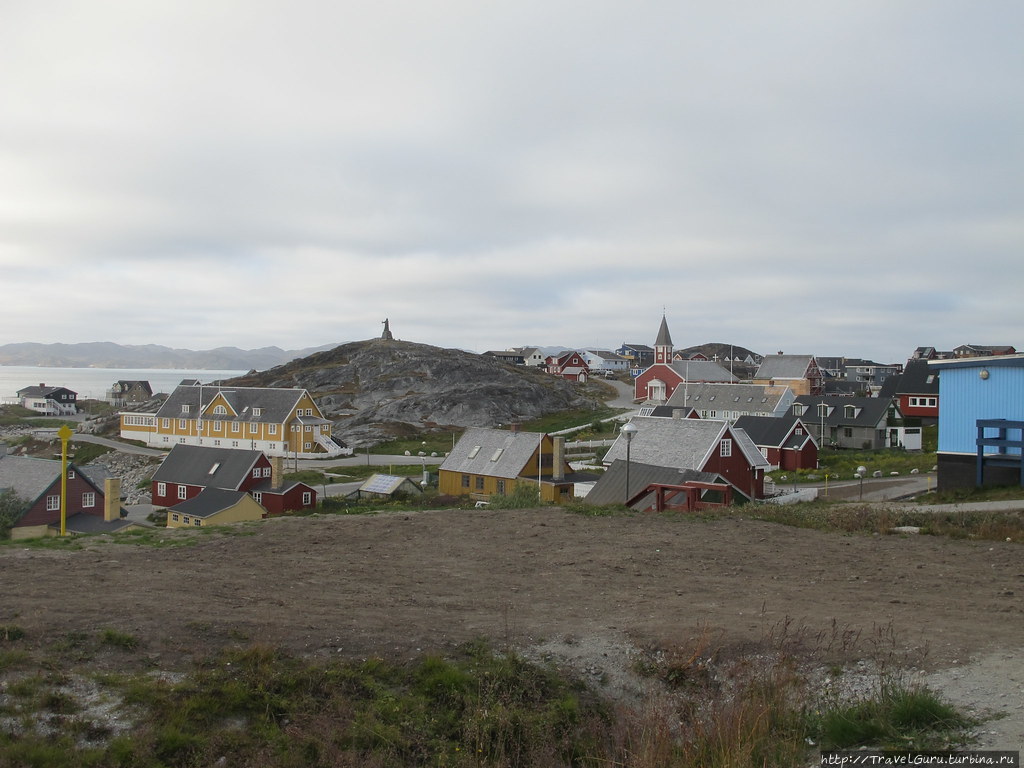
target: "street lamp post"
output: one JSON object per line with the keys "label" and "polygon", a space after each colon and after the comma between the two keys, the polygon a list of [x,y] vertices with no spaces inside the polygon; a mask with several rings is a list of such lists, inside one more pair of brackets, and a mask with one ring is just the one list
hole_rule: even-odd
{"label": "street lamp post", "polygon": [[863,501],[863,481],[867,471],[867,468],[864,466],[858,466],[857,470],[857,474],[859,478],[860,484],[859,496],[859,500]]}
{"label": "street lamp post", "polygon": [[66,536],[67,500],[67,479],[68,471],[67,466],[68,442],[74,433],[66,424],[61,426],[57,434],[61,441],[61,484],[60,507],[60,531],[59,535],[62,537]]}
{"label": "street lamp post", "polygon": [[630,496],[630,460],[631,442],[634,435],[639,429],[629,421],[621,427],[620,431],[626,440],[626,464],[625,487],[625,498],[624,503],[628,503]]}

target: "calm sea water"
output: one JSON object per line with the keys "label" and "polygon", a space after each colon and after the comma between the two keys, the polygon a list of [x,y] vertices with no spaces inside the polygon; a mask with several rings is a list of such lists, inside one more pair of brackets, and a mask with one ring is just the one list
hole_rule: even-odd
{"label": "calm sea water", "polygon": [[77,393],[80,399],[103,399],[108,389],[118,380],[147,380],[154,393],[169,393],[184,379],[196,379],[204,383],[243,375],[248,371],[230,370],[128,369],[98,368],[70,368],[23,366],[0,366],[0,397],[13,397],[23,387],[41,384],[65,387]]}

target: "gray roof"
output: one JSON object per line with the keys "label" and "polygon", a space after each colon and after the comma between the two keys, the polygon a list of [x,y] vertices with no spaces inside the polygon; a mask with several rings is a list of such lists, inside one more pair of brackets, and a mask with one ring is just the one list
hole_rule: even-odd
{"label": "gray roof", "polygon": [[262,455],[262,451],[243,449],[227,449],[215,447],[175,444],[152,477],[154,482],[168,482],[188,485],[236,490],[249,475],[256,462]]}
{"label": "gray roof", "polygon": [[401,491],[409,493],[422,493],[422,489],[408,476],[400,476],[378,473],[372,475],[357,489],[357,493],[368,493],[380,495],[390,495]]}
{"label": "gray roof", "polygon": [[[302,397],[308,395],[305,389],[233,387],[214,385],[178,385],[155,414],[159,418],[197,418],[200,414],[200,402],[205,409],[217,395],[221,394],[234,412],[222,415],[203,413],[203,418],[212,420],[271,423],[283,424]],[[182,413],[182,405],[189,405],[189,413]],[[254,414],[254,409],[262,409],[259,416]]]}
{"label": "gray roof", "polygon": [[[896,407],[892,398],[883,398],[839,396],[819,396],[801,395],[796,398],[794,405],[804,406],[805,410],[802,417],[805,423],[821,424],[822,420],[818,406],[822,404],[826,405],[828,410],[823,419],[826,426],[844,426],[874,428],[886,422],[890,406]],[[852,414],[848,411],[852,408]]]}
{"label": "gray roof", "polygon": [[[800,446],[808,440],[814,440],[810,436],[808,430],[799,417],[791,415],[785,415],[778,417],[770,417],[745,415],[736,420],[735,427],[744,431],[756,445],[776,448]],[[803,428],[804,434],[797,439],[790,439],[791,434],[798,425]]]}
{"label": "gray roof", "polygon": [[714,361],[693,360],[673,361],[669,366],[684,379],[691,382],[738,382],[739,379],[722,366]]}
{"label": "gray roof", "polygon": [[764,358],[753,378],[757,380],[784,379],[801,379],[806,377],[807,370],[814,358],[812,355],[769,355]]}
{"label": "gray roof", "polygon": [[[11,490],[28,502],[33,502],[61,477],[61,461],[55,460],[7,455],[0,451],[0,492]],[[97,466],[81,467],[69,462],[68,468],[77,472],[95,487],[102,495],[105,479],[113,476],[107,467]]]}
{"label": "gray roof", "polygon": [[[901,376],[888,378],[896,378],[897,383],[893,394],[922,395],[938,396],[939,392],[939,371],[929,365],[926,360],[909,360],[906,365]],[[883,392],[888,393],[883,383]]]}
{"label": "gray roof", "polygon": [[[768,467],[768,463],[747,435],[742,430],[730,429],[726,422],[717,420],[660,418],[662,417],[634,417],[630,422],[638,428],[632,439],[630,449],[630,460],[660,466],[682,469],[686,468],[697,469],[705,464],[712,451],[718,447],[720,439],[731,437],[753,467]],[[626,438],[620,434],[605,456],[606,464],[626,457]]]}
{"label": "gray roof", "polygon": [[467,474],[484,475],[511,479],[519,476],[530,459],[537,450],[544,434],[533,432],[515,432],[504,430],[477,428],[470,428],[465,432],[439,469]]}
{"label": "gray roof", "polygon": [[[719,475],[690,469],[679,469],[630,461],[630,493],[636,493],[649,484],[680,484],[690,481],[713,483],[714,482],[725,482]],[[625,477],[626,461],[617,459],[600,478],[584,499],[584,504],[593,505],[623,504],[626,498]],[[652,493],[632,505],[636,509],[643,509],[649,507]]]}
{"label": "gray roof", "polygon": [[57,393],[63,391],[77,395],[77,393],[62,386],[50,386],[43,384],[39,385],[32,385],[21,389],[17,391],[17,395],[23,397],[39,397],[48,398]]}
{"label": "gray roof", "polygon": [[744,412],[774,412],[783,398],[792,399],[792,391],[783,386],[771,387],[764,385],[742,384],[729,384],[706,382],[695,382],[683,387],[677,387],[668,400],[667,405],[678,407],[688,407],[696,409],[712,408]]}
{"label": "gray roof", "polygon": [[233,507],[249,494],[245,492],[215,488],[206,488],[195,497],[181,502],[170,508],[170,511],[195,517],[206,518]]}

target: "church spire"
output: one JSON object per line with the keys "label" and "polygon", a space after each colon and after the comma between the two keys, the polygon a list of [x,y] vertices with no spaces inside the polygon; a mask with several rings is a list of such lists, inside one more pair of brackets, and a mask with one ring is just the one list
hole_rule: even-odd
{"label": "church spire", "polygon": [[673,348],[673,344],[664,313],[654,346],[655,350],[655,357],[654,362],[668,364],[672,363]]}

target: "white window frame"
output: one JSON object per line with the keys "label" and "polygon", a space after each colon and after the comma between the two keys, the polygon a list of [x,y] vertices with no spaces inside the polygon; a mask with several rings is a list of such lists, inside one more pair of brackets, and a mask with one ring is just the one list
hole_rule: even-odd
{"label": "white window frame", "polygon": [[180,500],[187,500],[187,486],[183,485],[177,485],[177,498]]}
{"label": "white window frame", "polygon": [[46,511],[60,511],[60,497],[59,493],[54,495],[50,495],[46,497]]}
{"label": "white window frame", "polygon": [[95,507],[96,500],[96,496],[95,492],[84,492],[82,495],[82,508],[90,508]]}
{"label": "white window frame", "polygon": [[312,503],[312,493],[307,491],[308,492],[303,492],[302,501],[302,505],[308,505]]}
{"label": "white window frame", "polygon": [[732,440],[728,438],[723,438],[720,442],[720,456],[724,458],[725,457],[732,457]]}
{"label": "white window frame", "polygon": [[157,482],[157,495],[161,497],[165,496],[167,491],[166,486],[166,482]]}

